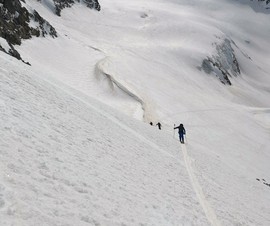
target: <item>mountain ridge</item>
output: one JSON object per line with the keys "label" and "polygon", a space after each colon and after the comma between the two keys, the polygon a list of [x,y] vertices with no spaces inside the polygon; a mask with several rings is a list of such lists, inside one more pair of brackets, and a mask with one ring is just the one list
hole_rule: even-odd
{"label": "mountain ridge", "polygon": [[[44,37],[49,34],[51,37],[56,38],[57,36],[57,32],[53,26],[47,21],[34,9],[26,9],[24,0],[14,0],[12,1],[0,0],[0,16],[1,20],[0,25],[0,37],[4,38],[8,44],[10,48],[6,50],[6,49],[2,47],[0,42],[0,50],[18,59],[23,61],[19,53],[15,48],[14,45],[21,45],[22,40],[30,39],[33,37]],[[53,0],[54,6],[54,13],[59,16],[62,10],[67,7],[71,7],[76,3],[80,3],[80,0]],[[82,2],[88,7],[95,10],[100,11],[100,6],[97,0],[83,0]],[[42,4],[47,4],[47,1],[41,0],[36,0]]]}

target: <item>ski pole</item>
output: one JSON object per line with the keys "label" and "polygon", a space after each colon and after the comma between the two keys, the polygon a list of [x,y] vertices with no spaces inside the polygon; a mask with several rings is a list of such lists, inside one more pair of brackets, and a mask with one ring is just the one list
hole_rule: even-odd
{"label": "ski pole", "polygon": [[175,125],[174,123],[173,132],[173,138],[175,138],[175,130],[174,127],[175,129]]}

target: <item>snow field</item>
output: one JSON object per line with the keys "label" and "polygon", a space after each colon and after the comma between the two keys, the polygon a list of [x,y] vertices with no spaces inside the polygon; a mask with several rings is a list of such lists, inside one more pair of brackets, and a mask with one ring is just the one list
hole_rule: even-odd
{"label": "snow field", "polygon": [[[165,140],[164,135],[155,130],[151,127],[144,125],[145,130],[149,133],[155,133],[155,140],[137,139],[144,134],[135,136],[121,126],[105,116],[96,112],[75,97],[70,96],[61,89],[53,87],[43,80],[26,74],[29,69],[25,66],[18,71],[14,69],[14,61],[5,66],[11,69],[10,72],[1,72],[1,98],[7,107],[1,108],[1,187],[1,222],[5,225],[34,225],[38,224],[47,225],[135,225],[143,224],[152,225],[194,225],[198,224],[208,225],[191,185],[181,155],[175,141],[164,149],[165,155],[157,147],[156,140]],[[1,54],[1,64],[6,56]]]}

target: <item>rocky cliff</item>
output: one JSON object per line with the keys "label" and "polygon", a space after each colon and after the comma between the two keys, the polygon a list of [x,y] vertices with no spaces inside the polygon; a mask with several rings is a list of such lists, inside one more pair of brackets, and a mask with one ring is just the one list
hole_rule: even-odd
{"label": "rocky cliff", "polygon": [[[57,36],[57,32],[53,26],[47,21],[35,10],[31,10],[31,13],[25,6],[25,0],[0,0],[0,39],[0,50],[10,55],[15,57],[20,60],[22,60],[21,56],[16,50],[14,46],[21,44],[22,40],[26,39],[30,39],[32,37],[44,37],[48,35],[54,38],[58,37]],[[100,6],[97,0],[82,0],[84,1],[76,0],[53,0],[55,8],[55,14],[59,16],[61,15],[61,11],[65,8],[70,7],[74,4],[80,2],[88,7],[100,11]],[[42,4],[43,0],[36,0]],[[35,24],[35,26],[32,25]]]}
{"label": "rocky cliff", "polygon": [[214,43],[213,46],[214,44],[216,48],[216,52],[214,55],[210,56],[203,60],[202,64],[201,69],[208,74],[214,74],[223,84],[230,85],[232,84],[230,78],[234,77],[233,76],[237,77],[241,73],[239,64],[234,51],[233,47],[233,45],[236,49],[237,47],[233,41],[227,38],[226,38],[219,43]]}
{"label": "rocky cliff", "polygon": [[94,9],[100,11],[101,9],[100,5],[98,1],[99,0],[53,0],[55,7],[55,13],[59,16],[61,16],[61,11],[65,8],[69,8],[77,2],[81,2],[86,4],[86,6],[92,9]]}

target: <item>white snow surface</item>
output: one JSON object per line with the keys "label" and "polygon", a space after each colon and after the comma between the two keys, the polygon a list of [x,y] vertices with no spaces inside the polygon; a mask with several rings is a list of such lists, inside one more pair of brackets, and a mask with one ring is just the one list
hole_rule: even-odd
{"label": "white snow surface", "polygon": [[0,37],[0,46],[8,53],[10,49],[10,47],[6,40],[4,38]]}
{"label": "white snow surface", "polygon": [[[270,225],[270,187],[266,185],[270,180],[270,75],[269,12],[254,6],[256,2],[224,0],[125,0],[99,0],[102,10],[98,12],[86,8],[84,4],[76,4],[71,8],[62,10],[61,18],[52,13],[52,0],[26,0],[27,9],[34,9],[57,30],[59,38],[33,38],[16,47],[25,61],[29,61],[32,66],[26,65],[0,51],[0,225],[32,226],[37,225],[160,225],[164,226],[193,225]],[[240,66],[241,76],[230,78],[233,86],[225,86],[213,75],[208,75],[199,69],[203,60],[208,56],[215,55],[215,43],[220,43],[226,38],[235,42],[234,49]],[[180,146],[172,125],[183,123],[187,131],[186,144]],[[162,131],[150,126],[148,121],[162,122]]]}

